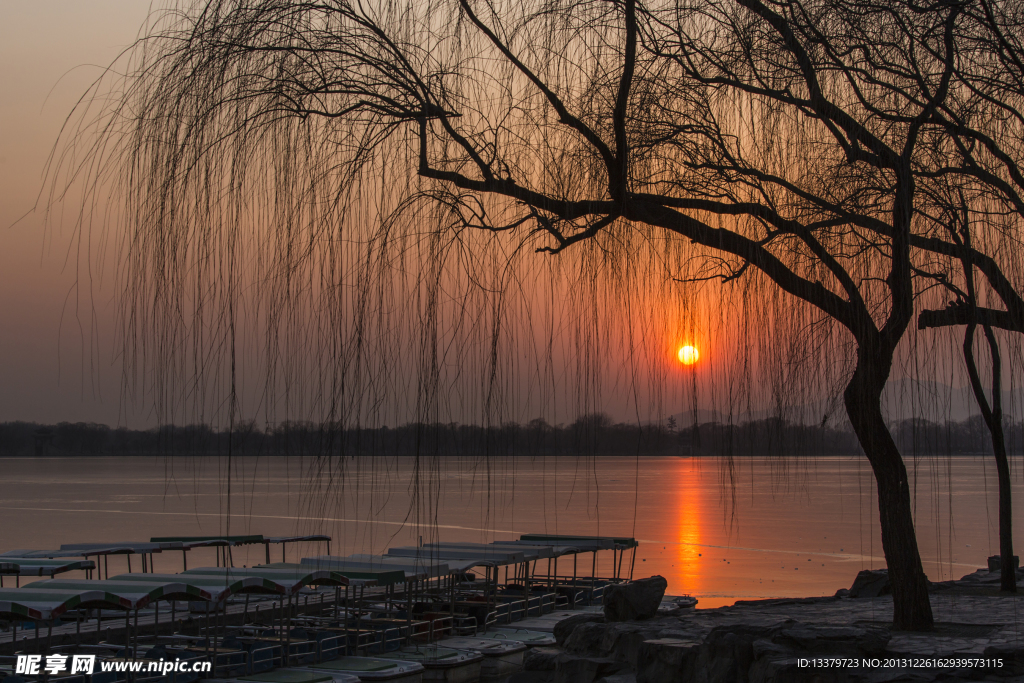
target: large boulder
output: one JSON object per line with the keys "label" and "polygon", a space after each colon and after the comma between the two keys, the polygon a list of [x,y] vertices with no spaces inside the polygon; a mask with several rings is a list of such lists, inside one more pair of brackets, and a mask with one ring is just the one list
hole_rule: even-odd
{"label": "large boulder", "polygon": [[858,658],[883,656],[891,637],[891,632],[887,628],[869,625],[840,626],[821,624],[802,624],[797,622],[786,623],[780,626],[771,638],[772,642],[798,651],[803,656],[822,657],[826,658],[835,657]]}
{"label": "large boulder", "polygon": [[[995,555],[987,558],[987,564],[990,572],[996,572],[1001,571],[1001,555]],[[1015,570],[1020,568],[1019,556],[1015,555],[1013,557],[1013,566]]]}
{"label": "large boulder", "polygon": [[694,665],[700,650],[700,644],[698,640],[671,638],[660,638],[646,641],[640,645],[637,660],[637,683],[682,683],[693,679]]}
{"label": "large boulder", "polygon": [[633,673],[627,664],[609,658],[589,657],[579,657],[563,654],[558,660],[555,678],[555,683],[594,683],[598,680],[606,677]]}
{"label": "large boulder", "polygon": [[863,570],[859,572],[854,582],[849,591],[849,598],[868,598],[881,596],[891,594],[891,588],[887,569],[880,569],[878,570]]}
{"label": "large boulder", "polygon": [[667,582],[661,575],[637,580],[629,583],[608,585],[605,589],[603,601],[605,619],[610,622],[632,621],[652,618],[656,616],[667,587]]}
{"label": "large boulder", "polygon": [[571,633],[581,624],[595,622],[603,623],[605,619],[604,615],[591,612],[587,612],[571,616],[556,623],[553,629],[553,635],[558,646],[562,646]]}

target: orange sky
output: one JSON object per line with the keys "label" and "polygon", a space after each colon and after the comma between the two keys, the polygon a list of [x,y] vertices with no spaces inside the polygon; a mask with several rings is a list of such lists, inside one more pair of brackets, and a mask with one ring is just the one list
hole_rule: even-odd
{"label": "orange sky", "polygon": [[[48,222],[42,210],[32,211],[44,183],[44,167],[66,116],[94,79],[134,39],[147,14],[150,4],[136,0],[42,0],[34,2],[0,0],[0,167],[0,388],[0,421],[90,421],[141,426],[154,422],[139,400],[135,405],[123,400],[114,321],[115,303],[109,254],[105,271],[98,268],[103,249],[74,242],[73,216],[51,215]],[[604,391],[608,404],[591,407],[610,411],[614,419],[650,419],[691,410],[691,393],[675,355],[681,343],[694,343],[701,351],[697,371],[702,394],[714,403],[737,400],[724,376],[734,373],[739,348],[743,348],[742,333],[722,334],[723,329],[735,329],[733,308],[711,305],[705,296],[696,316],[663,311],[637,313],[632,328],[617,331],[623,339],[609,345],[611,357],[602,358],[608,378]],[[521,388],[518,392],[535,403],[507,417],[523,421],[544,412],[535,388]],[[563,366],[554,371],[572,386],[571,348],[552,359]],[[626,366],[624,337],[647,356],[635,358],[638,373]],[[574,415],[563,407],[557,421],[571,421]],[[636,299],[641,309],[658,298]],[[673,292],[671,308],[681,305]]]}
{"label": "orange sky", "polygon": [[[91,420],[112,423],[119,422],[118,366],[112,357],[111,288],[98,288],[94,303],[101,336],[91,363],[80,338],[88,336],[88,304],[76,315],[75,266],[69,220],[54,219],[49,230],[41,212],[31,212],[43,184],[44,165],[66,115],[103,66],[133,40],[148,11],[148,3],[137,0],[0,0],[0,137],[0,388],[0,420],[70,421]],[[99,385],[89,379],[90,367],[94,368]]]}

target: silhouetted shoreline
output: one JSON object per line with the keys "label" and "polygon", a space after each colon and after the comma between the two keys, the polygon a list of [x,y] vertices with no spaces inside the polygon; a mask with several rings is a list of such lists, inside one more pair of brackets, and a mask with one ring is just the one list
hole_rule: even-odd
{"label": "silhouetted shoreline", "polygon": [[[411,423],[396,427],[348,427],[289,421],[271,427],[245,423],[232,430],[217,429],[204,425],[166,426],[139,431],[93,423],[61,423],[50,425],[26,422],[0,422],[0,457],[59,456],[221,456],[225,455],[326,456],[399,456],[432,455],[477,457],[496,456],[720,456],[802,457],[858,455],[863,453],[852,431],[836,427],[800,424],[778,419],[755,420],[733,425],[711,422],[679,429],[669,425],[615,423],[604,414],[591,414],[568,424],[551,425],[540,419],[488,427],[450,423]],[[892,434],[904,456],[988,455],[992,451],[980,416],[965,420],[940,423],[919,419],[902,420],[889,426]],[[1005,431],[1010,454],[1024,454],[1024,422],[1011,422]]]}

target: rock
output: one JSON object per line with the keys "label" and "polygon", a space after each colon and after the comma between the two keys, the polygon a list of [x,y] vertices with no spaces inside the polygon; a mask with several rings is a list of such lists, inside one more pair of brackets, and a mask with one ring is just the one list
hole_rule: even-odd
{"label": "rock", "polygon": [[594,682],[596,683],[637,683],[637,679],[634,673],[626,673],[622,674],[617,674],[603,677]]}
{"label": "rock", "polygon": [[605,620],[615,622],[641,620],[655,617],[667,589],[667,581],[660,575],[623,584],[614,584],[606,586],[603,599]]}
{"label": "rock", "polygon": [[[989,556],[987,560],[988,568],[990,572],[996,572],[1001,571],[1001,556],[999,555]],[[1013,557],[1013,566],[1015,570],[1020,568],[1019,556],[1015,555]]]}
{"label": "rock", "polygon": [[554,679],[555,683],[593,683],[599,679],[609,676],[632,673],[628,665],[608,658],[576,657],[564,653],[557,659],[557,668]]}
{"label": "rock", "polygon": [[691,679],[691,674],[699,649],[699,641],[682,639],[666,638],[648,640],[641,644],[637,659],[637,683],[682,683]]}
{"label": "rock", "polygon": [[777,606],[811,604],[827,603],[836,601],[840,596],[834,596],[809,597],[801,598],[773,598],[753,600],[738,600],[733,604],[738,607],[761,606]]}
{"label": "rock", "polygon": [[557,667],[557,657],[562,654],[560,650],[556,648],[540,647],[528,649],[524,654],[523,663],[523,667],[524,671],[547,671],[554,672]]}
{"label": "rock", "polygon": [[859,572],[853,584],[850,589],[849,597],[854,598],[867,598],[891,594],[891,589],[887,569],[881,569],[877,570],[863,570]]}
{"label": "rock", "polygon": [[771,639],[773,643],[798,650],[801,656],[824,657],[878,657],[883,655],[891,638],[889,629],[877,626],[835,626],[819,624],[807,625],[794,622],[786,624],[777,630]]}
{"label": "rock", "polygon": [[514,673],[506,679],[506,683],[555,683],[555,672],[545,672],[524,671]]}
{"label": "rock", "polygon": [[604,615],[595,613],[582,613],[570,617],[559,622],[553,627],[553,634],[558,645],[562,646],[565,641],[576,627],[581,624],[593,622],[599,622],[603,623],[605,619]]}
{"label": "rock", "polygon": [[579,656],[606,656],[613,647],[614,638],[606,638],[609,633],[609,624],[602,622],[585,622],[577,625],[570,635],[565,639],[563,646],[566,652]]}
{"label": "rock", "polygon": [[747,680],[747,674],[755,658],[753,643],[771,633],[768,627],[744,624],[715,627],[706,637],[700,648],[696,662],[697,670],[704,674],[707,683],[730,683]]}
{"label": "rock", "polygon": [[998,673],[1004,676],[1014,675],[1017,676],[1024,674],[1024,649],[1020,649],[1011,644],[1004,644],[1000,645],[991,645],[985,648],[983,652],[983,657],[993,659],[1002,659],[1003,665]]}
{"label": "rock", "polygon": [[839,598],[850,597],[850,589],[840,588],[842,589],[838,589],[834,596],[834,597]]}
{"label": "rock", "polygon": [[619,661],[624,661],[635,666],[637,661],[637,654],[642,643],[647,640],[660,637],[665,625],[663,620],[649,620],[642,622],[622,622],[581,624],[565,642],[566,651],[580,656],[601,657],[610,657]]}

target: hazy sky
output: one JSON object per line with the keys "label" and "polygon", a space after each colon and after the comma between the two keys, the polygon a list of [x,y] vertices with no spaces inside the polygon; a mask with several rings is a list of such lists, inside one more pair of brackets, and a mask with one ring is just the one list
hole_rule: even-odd
{"label": "hazy sky", "polygon": [[[0,0],[0,283],[0,422],[15,420],[47,422],[91,421],[132,426],[152,425],[154,419],[143,399],[134,405],[122,399],[121,366],[118,356],[112,258],[101,271],[95,248],[87,255],[75,238],[74,217],[47,211],[49,195],[44,195],[46,162],[75,103],[110,62],[134,40],[151,7],[142,0]],[[665,340],[664,368],[653,373],[664,375],[674,388],[666,398],[665,412],[677,412],[690,400],[678,377],[673,345],[686,340]],[[601,405],[619,419],[635,419],[618,385],[611,393],[623,406]],[[732,365],[728,354],[719,353],[718,366]],[[69,200],[68,210],[81,205]]]}
{"label": "hazy sky", "polygon": [[[74,216],[51,211],[45,176],[47,160],[56,143],[65,119],[102,70],[135,39],[151,7],[142,0],[45,0],[38,2],[0,0],[0,216],[0,422],[18,420],[46,422],[89,421],[147,427],[154,419],[144,398],[135,404],[122,398],[121,365],[117,353],[116,304],[110,253],[104,273],[97,272],[95,252],[88,256],[76,239]],[[609,405],[604,408],[630,417],[636,412]],[[62,206],[71,214],[81,205],[72,200]],[[669,348],[666,362],[675,365]]]}
{"label": "hazy sky", "polygon": [[[119,422],[118,365],[113,357],[112,292],[100,286],[95,302],[99,334],[94,363],[88,362],[89,307],[84,297],[76,307],[76,261],[73,257],[71,221],[55,217],[47,223],[42,211],[32,211],[43,184],[44,166],[68,112],[104,66],[133,41],[148,11],[148,3],[137,0],[0,0],[0,420]],[[100,379],[98,387],[89,378],[90,365]]]}

